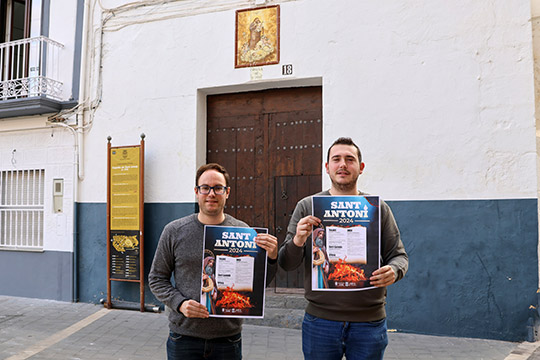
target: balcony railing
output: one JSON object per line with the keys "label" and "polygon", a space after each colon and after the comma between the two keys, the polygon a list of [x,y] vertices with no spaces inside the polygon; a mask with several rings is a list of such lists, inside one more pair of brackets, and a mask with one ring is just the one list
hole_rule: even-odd
{"label": "balcony railing", "polygon": [[16,99],[29,97],[42,96],[57,100],[61,100],[62,94],[62,82],[59,81],[59,52],[65,46],[46,37],[40,36],[0,44],[0,100]]}

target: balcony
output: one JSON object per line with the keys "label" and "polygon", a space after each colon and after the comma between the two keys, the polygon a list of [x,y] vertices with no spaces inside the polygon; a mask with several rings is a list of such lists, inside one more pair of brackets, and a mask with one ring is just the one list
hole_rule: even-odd
{"label": "balcony", "polygon": [[62,108],[62,92],[63,84],[60,80],[59,67],[59,61],[63,45],[44,36],[40,36],[0,44],[0,118],[23,116],[57,112]]}

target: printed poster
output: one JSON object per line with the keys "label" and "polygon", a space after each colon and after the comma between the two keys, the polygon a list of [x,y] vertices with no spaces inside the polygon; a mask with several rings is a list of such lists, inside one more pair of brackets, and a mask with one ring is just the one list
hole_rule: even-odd
{"label": "printed poster", "polygon": [[201,294],[200,303],[207,307],[211,317],[259,318],[263,318],[264,311],[267,263],[267,251],[257,246],[254,240],[258,233],[269,233],[266,228],[251,228],[205,225],[204,232],[202,273],[201,280]]}
{"label": "printed poster", "polygon": [[116,280],[140,280],[140,231],[128,230],[111,230],[110,265],[110,278]]}
{"label": "printed poster", "polygon": [[312,214],[323,222],[312,230],[312,291],[353,291],[371,289],[369,279],[374,271],[380,267],[380,209],[378,196],[337,196],[321,195],[312,197],[313,201]]}

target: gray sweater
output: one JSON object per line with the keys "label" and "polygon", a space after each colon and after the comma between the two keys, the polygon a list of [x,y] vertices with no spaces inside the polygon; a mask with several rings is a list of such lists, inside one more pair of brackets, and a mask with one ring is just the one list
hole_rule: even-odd
{"label": "gray sweater", "polygon": [[[241,332],[242,324],[242,319],[234,318],[187,318],[177,310],[184,300],[200,300],[202,266],[204,226],[198,219],[197,214],[193,214],[174,221],[165,226],[160,238],[149,275],[149,285],[153,294],[170,309],[169,316],[169,326],[172,331],[179,334],[207,339],[231,336]],[[218,225],[227,226],[249,227],[247,224],[225,213],[225,221]],[[267,284],[273,279],[278,264],[269,260],[267,270]],[[174,272],[174,285],[171,281],[171,276]]]}
{"label": "gray sweater", "polygon": [[[304,263],[304,280],[305,296],[308,301],[306,312],[312,315],[329,320],[363,322],[376,321],[386,317],[385,308],[386,288],[380,288],[358,291],[335,292],[327,291],[311,291],[311,262],[306,257],[306,247],[311,250],[312,246],[311,235],[307,240],[303,247],[299,247],[294,244],[293,239],[296,233],[296,227],[299,220],[308,215],[312,215],[312,200],[311,196],[299,201],[294,211],[287,229],[287,236],[279,252],[278,260],[280,265],[287,271],[295,269]],[[395,271],[398,281],[404,276],[408,268],[408,257],[405,251],[395,219],[389,206],[382,199],[380,203],[381,217],[381,266],[390,265]],[[324,191],[315,195],[330,195],[329,191]]]}

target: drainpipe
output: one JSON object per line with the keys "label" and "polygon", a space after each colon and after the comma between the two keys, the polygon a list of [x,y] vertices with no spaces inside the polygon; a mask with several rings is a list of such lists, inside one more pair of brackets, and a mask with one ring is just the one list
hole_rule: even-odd
{"label": "drainpipe", "polygon": [[77,139],[79,147],[78,158],[78,179],[82,181],[84,178],[84,136],[83,131],[88,111],[86,101],[87,103],[87,83],[89,83],[87,78],[88,74],[87,68],[89,53],[88,49],[89,35],[92,28],[91,19],[93,19],[91,12],[90,0],[84,0],[84,11],[83,34],[81,49],[82,49],[81,53],[82,59],[81,58],[80,85],[80,98],[79,102],[83,104],[81,115],[76,115],[77,125]]}
{"label": "drainpipe", "polygon": [[533,317],[529,317],[527,323],[527,341],[530,342],[534,342],[536,341],[535,328],[535,322]]}
{"label": "drainpipe", "polygon": [[68,128],[73,132],[76,144],[76,166],[73,177],[73,230],[72,245],[73,249],[72,256],[72,262],[73,266],[72,271],[72,302],[78,302],[78,263],[77,259],[78,249],[78,213],[77,208],[79,181],[84,180],[84,136],[83,132],[84,126],[84,120],[86,112],[85,106],[87,95],[86,86],[87,88],[87,63],[88,53],[87,48],[89,32],[91,29],[90,18],[91,20],[90,7],[90,0],[84,0],[83,19],[83,33],[81,47],[81,57],[80,81],[79,104],[83,104],[81,114],[76,114],[76,125],[74,130],[71,126],[59,123],[57,125]]}
{"label": "drainpipe", "polygon": [[62,123],[54,123],[52,127],[59,127],[67,129],[72,133],[74,140],[75,152],[74,156],[73,181],[73,193],[72,197],[73,205],[73,211],[72,215],[73,221],[72,248],[72,293],[71,298],[72,302],[77,302],[78,300],[77,263],[77,236],[78,232],[77,225],[77,214],[76,199],[78,192],[78,184],[77,171],[79,167],[79,154],[80,152],[78,140],[78,132],[72,128],[72,127]]}

